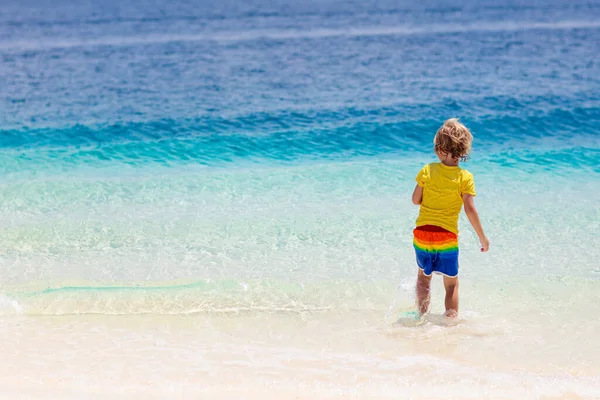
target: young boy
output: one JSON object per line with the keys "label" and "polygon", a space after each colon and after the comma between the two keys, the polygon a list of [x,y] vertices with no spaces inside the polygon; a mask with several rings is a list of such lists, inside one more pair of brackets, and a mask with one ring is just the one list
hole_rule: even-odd
{"label": "young boy", "polygon": [[458,310],[458,216],[463,205],[470,222],[479,237],[482,252],[488,252],[489,242],[484,233],[474,202],[475,191],[473,175],[459,166],[459,162],[466,160],[471,149],[472,133],[455,118],[447,120],[437,132],[434,139],[434,151],[441,162],[425,165],[416,177],[417,184],[412,196],[413,203],[421,206],[414,231],[414,245],[418,267],[419,267],[416,287],[417,305],[421,315],[427,312],[430,302],[430,285],[433,272],[443,275],[445,291],[445,308],[447,317],[457,317]]}

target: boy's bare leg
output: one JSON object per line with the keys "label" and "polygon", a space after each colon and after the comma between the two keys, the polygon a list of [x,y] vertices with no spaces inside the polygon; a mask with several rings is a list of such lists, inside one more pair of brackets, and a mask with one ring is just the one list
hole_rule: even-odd
{"label": "boy's bare leg", "polygon": [[430,301],[430,287],[432,276],[426,276],[423,272],[423,270],[419,269],[416,287],[417,306],[421,315],[427,312],[429,307]]}
{"label": "boy's bare leg", "polygon": [[458,314],[459,297],[458,296],[458,277],[450,277],[444,276],[444,285],[446,293],[445,300],[445,307],[446,311],[445,315],[448,317],[456,317]]}

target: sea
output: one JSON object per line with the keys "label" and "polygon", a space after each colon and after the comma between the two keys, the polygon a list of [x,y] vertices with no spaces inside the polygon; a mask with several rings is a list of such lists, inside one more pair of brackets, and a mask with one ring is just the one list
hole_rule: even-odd
{"label": "sea", "polygon": [[[600,2],[596,0],[432,0],[412,1],[396,0],[6,0],[0,9],[0,397],[12,398],[399,399],[599,399],[600,392]],[[464,213],[460,217],[460,312],[457,320],[445,319],[442,278],[433,278],[431,313],[411,322],[417,270],[411,236],[418,210],[410,201],[418,170],[435,159],[432,140],[444,120],[455,116],[474,133],[473,151],[463,167],[474,173],[479,214],[492,247],[485,254]]]}

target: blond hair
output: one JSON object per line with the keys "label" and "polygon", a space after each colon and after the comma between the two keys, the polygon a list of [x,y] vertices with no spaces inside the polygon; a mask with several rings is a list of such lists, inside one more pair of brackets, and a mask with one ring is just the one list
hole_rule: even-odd
{"label": "blond hair", "polygon": [[455,159],[462,159],[463,161],[467,159],[471,148],[473,137],[470,131],[463,124],[458,121],[458,118],[452,118],[445,121],[442,127],[437,132],[434,138],[434,150],[437,154],[441,153],[450,155]]}

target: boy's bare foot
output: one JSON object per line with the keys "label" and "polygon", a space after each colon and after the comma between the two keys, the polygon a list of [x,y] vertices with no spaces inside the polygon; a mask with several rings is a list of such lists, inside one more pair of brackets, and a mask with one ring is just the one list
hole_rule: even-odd
{"label": "boy's bare foot", "polygon": [[450,309],[445,312],[444,315],[447,318],[457,318],[458,316],[458,312],[456,310]]}

